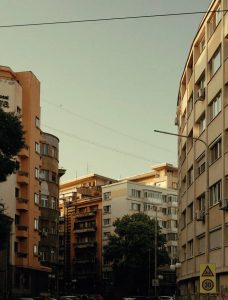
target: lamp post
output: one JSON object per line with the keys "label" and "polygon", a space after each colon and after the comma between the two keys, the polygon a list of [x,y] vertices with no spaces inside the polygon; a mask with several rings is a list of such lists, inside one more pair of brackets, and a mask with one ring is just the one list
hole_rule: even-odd
{"label": "lamp post", "polygon": [[203,143],[205,147],[205,158],[206,172],[206,176],[205,199],[205,226],[206,226],[205,230],[205,234],[206,246],[205,253],[206,263],[209,263],[209,218],[209,145],[203,140],[199,138],[194,137],[190,137],[186,135],[179,134],[163,131],[158,130],[154,130],[154,132],[168,135],[180,137],[184,137],[185,138],[194,140],[199,141]]}

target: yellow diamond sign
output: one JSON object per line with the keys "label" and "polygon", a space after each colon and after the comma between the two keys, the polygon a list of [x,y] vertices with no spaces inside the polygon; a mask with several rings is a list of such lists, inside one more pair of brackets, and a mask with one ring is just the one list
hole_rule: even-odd
{"label": "yellow diamond sign", "polygon": [[211,294],[216,293],[216,265],[214,264],[200,264],[200,293],[203,294]]}

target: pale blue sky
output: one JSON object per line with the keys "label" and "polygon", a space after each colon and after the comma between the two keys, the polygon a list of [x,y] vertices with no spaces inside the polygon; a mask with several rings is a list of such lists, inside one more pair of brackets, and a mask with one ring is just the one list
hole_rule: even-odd
{"label": "pale blue sky", "polygon": [[[163,162],[177,163],[176,138],[157,134],[152,131],[156,129],[176,132],[174,124],[177,96],[179,82],[192,40],[198,28],[202,15],[188,16],[144,19],[48,26],[0,29],[1,42],[0,53],[0,64],[9,66],[15,71],[31,70],[41,82],[42,129],[59,137],[60,141],[60,165],[68,170],[63,179],[64,180],[94,172],[106,176],[118,178],[141,173],[148,171],[152,165]],[[185,12],[207,10],[210,0],[60,0],[1,0],[0,25],[114,17],[177,12]],[[93,144],[104,146],[98,147]]]}

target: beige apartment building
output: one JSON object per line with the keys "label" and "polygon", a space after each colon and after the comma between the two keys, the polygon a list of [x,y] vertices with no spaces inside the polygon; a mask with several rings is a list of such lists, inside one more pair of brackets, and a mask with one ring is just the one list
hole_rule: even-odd
{"label": "beige apartment building", "polygon": [[[144,213],[154,219],[156,218],[161,229],[161,232],[165,237],[167,241],[166,246],[172,265],[178,261],[177,252],[177,211],[178,207],[177,196],[177,181],[178,177],[177,168],[170,164],[165,163],[153,167],[151,171],[143,174],[132,176],[118,182],[103,186],[102,189],[102,248],[108,243],[109,235],[113,234],[115,229],[113,223],[117,218],[121,218],[125,215],[131,215],[140,212]],[[103,261],[102,267],[103,275],[103,279],[108,282],[108,281],[112,280],[112,271],[109,262]]]}
{"label": "beige apartment building", "polygon": [[222,10],[228,10],[228,0],[214,0],[203,18],[195,37],[192,43],[180,83],[177,107],[176,124],[178,128],[178,133],[183,136],[178,138],[179,178],[179,255],[181,266],[178,272],[178,282],[181,295],[186,296],[199,294],[200,290],[199,276],[201,263],[211,263],[216,264],[217,292],[222,293],[228,286],[228,183],[228,73],[228,13]]}
{"label": "beige apartment building", "polygon": [[[20,164],[20,168],[16,173],[9,176],[5,182],[0,183],[0,202],[5,206],[5,214],[13,220],[11,228],[9,254],[9,267],[5,272],[0,274],[1,278],[1,282],[5,282],[5,290],[0,292],[7,293],[3,298],[6,299],[11,298],[16,295],[38,295],[42,292],[47,292],[48,288],[48,275],[51,271],[50,266],[42,264],[39,249],[41,237],[40,232],[39,223],[42,212],[40,205],[40,194],[44,187],[44,183],[41,184],[40,172],[41,166],[48,164],[42,158],[40,151],[40,147],[41,141],[46,141],[47,135],[42,133],[40,127],[40,83],[32,72],[14,72],[8,67],[0,66],[0,106],[7,112],[17,112],[21,119],[25,135],[26,148],[22,149],[17,158]],[[58,174],[56,176],[56,187],[55,196],[58,197]],[[58,173],[58,162],[55,159],[55,166],[51,167]],[[55,140],[55,145],[58,150],[58,144]],[[58,208],[58,203],[56,203],[56,211]],[[55,213],[56,217],[58,217],[58,212]]]}

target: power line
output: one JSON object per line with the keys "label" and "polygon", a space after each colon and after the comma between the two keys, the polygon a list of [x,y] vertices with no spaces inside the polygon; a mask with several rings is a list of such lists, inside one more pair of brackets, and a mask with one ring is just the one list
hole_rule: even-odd
{"label": "power line", "polygon": [[[34,26],[53,25],[70,24],[75,23],[79,23],[100,22],[111,21],[128,20],[133,19],[154,18],[168,17],[177,16],[192,15],[203,14],[207,14],[211,12],[216,12],[214,13],[218,12],[214,10],[210,10],[208,11],[198,11],[190,12],[170,13],[160,14],[144,15],[134,16],[114,17],[107,18],[87,19],[76,20],[60,21],[46,22],[32,23],[16,24],[0,25],[0,28],[6,28],[23,27]],[[220,12],[227,12],[228,10],[220,10]]]}
{"label": "power line", "polygon": [[129,135],[123,132],[111,127],[105,125],[99,122],[93,120],[87,117],[74,112],[65,108],[64,108],[62,104],[58,105],[55,104],[47,100],[43,100],[44,102],[48,104],[64,111],[69,114],[74,116],[80,119],[84,120],[93,124],[100,127],[110,131],[128,138],[140,143],[144,145],[147,145],[154,148],[168,152],[174,152],[169,149],[164,148],[150,143],[146,141],[140,139],[131,135]]}
{"label": "power line", "polygon": [[126,156],[130,156],[138,159],[143,160],[148,162],[161,163],[161,162],[151,160],[142,156],[138,155],[128,152],[117,149],[109,146],[100,144],[78,136],[74,134],[69,133],[60,129],[57,129],[45,124],[42,124],[42,126],[60,133],[67,136],[81,141],[82,142],[95,146],[101,148],[114,152],[126,155]]}

